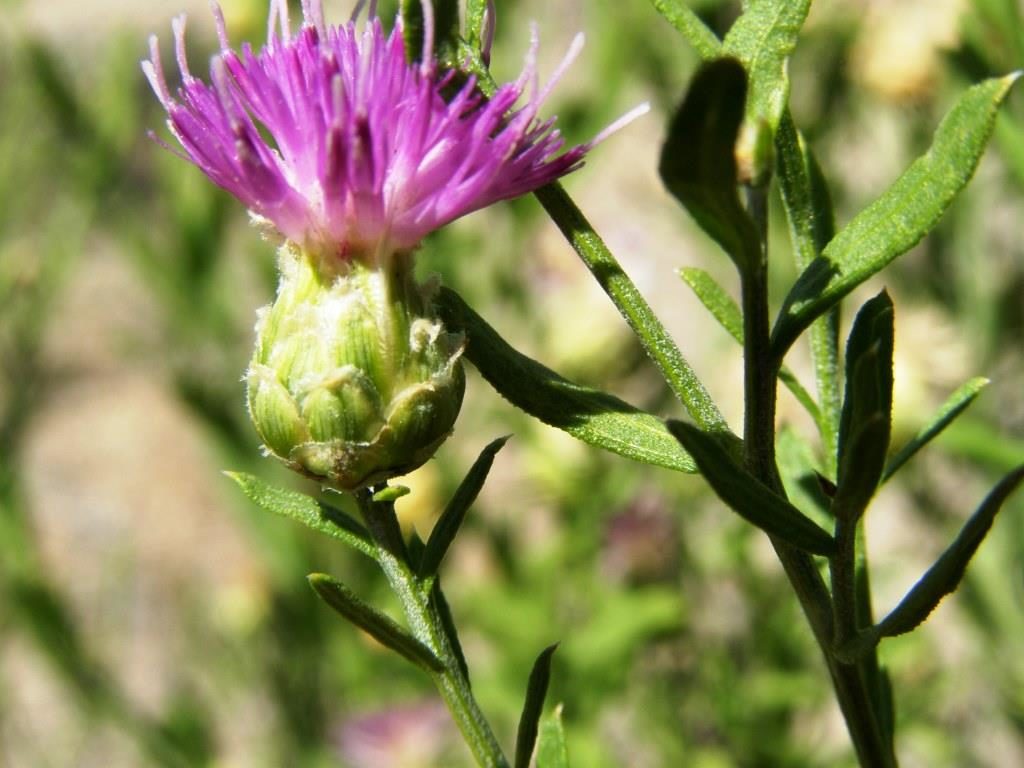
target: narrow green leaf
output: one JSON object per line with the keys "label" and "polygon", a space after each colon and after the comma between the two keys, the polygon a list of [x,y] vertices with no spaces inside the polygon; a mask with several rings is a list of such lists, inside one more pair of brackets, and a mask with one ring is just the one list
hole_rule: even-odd
{"label": "narrow green leaf", "polygon": [[468,667],[450,608],[442,589],[440,575],[433,579],[430,597],[439,618],[464,680],[470,685],[470,676]]}
{"label": "narrow green leaf", "polygon": [[736,302],[709,273],[702,269],[693,267],[684,267],[679,270],[679,274],[705,307],[730,335],[742,345],[744,334],[741,310]]}
{"label": "narrow green leaf", "polygon": [[387,486],[373,493],[372,497],[372,501],[379,503],[389,502],[393,502],[409,494],[410,490],[407,486],[394,485]]}
{"label": "narrow green leaf", "polygon": [[551,666],[553,655],[558,646],[557,642],[543,650],[536,660],[529,678],[526,697],[518,728],[515,751],[514,768],[529,768],[538,732],[538,724],[542,711],[550,679]]}
{"label": "narrow green leaf", "polygon": [[1024,479],[1024,465],[1004,477],[990,493],[977,510],[967,521],[954,541],[909,592],[900,603],[876,628],[878,637],[896,636],[909,632],[925,621],[943,598],[954,591],[962,579],[967,565],[991,527],[997,514],[1006,500]]}
{"label": "narrow green leaf", "polygon": [[301,493],[272,486],[250,474],[234,472],[224,472],[227,476],[236,482],[247,497],[266,511],[297,521],[312,529],[340,540],[373,559],[377,559],[378,552],[365,528],[342,512]]}
{"label": "narrow green leaf", "polygon": [[986,81],[969,89],[942,121],[935,134],[931,148],[920,158],[878,199],[843,228],[799,277],[786,299],[773,333],[773,351],[780,359],[792,343],[812,322],[857,286],[915,245],[931,230],[956,196],[972,177],[992,131],[998,108],[1020,73]]}
{"label": "narrow green leaf", "polygon": [[[742,345],[744,335],[742,317],[739,307],[732,297],[703,269],[691,267],[680,268],[680,275],[707,309],[731,336]],[[782,366],[779,373],[779,378],[817,422],[821,417],[820,411],[814,400],[791,371]]]}
{"label": "narrow green leaf", "polygon": [[741,269],[756,262],[760,255],[760,240],[754,223],[740,202],[735,147],[743,115],[746,92],[746,74],[741,63],[735,59],[723,58],[704,64],[694,77],[682,104],[670,123],[666,140],[661,151],[659,173],[668,190],[677,198],[707,234],[717,242]]}
{"label": "narrow green leaf", "polygon": [[[796,265],[799,270],[805,270],[834,236],[834,212],[828,186],[812,152],[797,129],[787,108],[783,113],[776,135],[776,160],[780,189],[790,231]],[[838,447],[838,421],[841,408],[839,376],[838,345],[839,314],[837,305],[810,326],[810,343],[821,415],[817,422],[828,463],[824,470],[834,478],[838,469],[835,464]]]}
{"label": "narrow green leaf", "polygon": [[746,113],[751,122],[765,121],[774,133],[788,101],[789,82],[786,67],[788,58],[795,47],[799,33],[810,7],[810,0],[752,0],[744,13],[740,16],[726,35],[723,48],[725,53],[737,57],[746,67],[750,82]]}
{"label": "narrow green leaf", "polygon": [[715,33],[685,4],[685,0],[651,0],[653,6],[672,26],[676,28],[693,47],[699,56],[705,60],[710,60],[720,56],[721,43]]}
{"label": "narrow green leaf", "polygon": [[834,552],[835,544],[831,536],[784,499],[754,477],[736,462],[718,439],[689,424],[677,421],[668,421],[668,428],[695,460],[701,473],[718,496],[738,514],[770,535],[807,552],[828,556]]}
{"label": "narrow green leaf", "polygon": [[536,763],[537,768],[569,768],[569,759],[564,728],[562,721],[562,705],[559,704],[552,715],[541,723],[538,743]]}
{"label": "narrow green leaf", "polygon": [[927,425],[889,460],[882,478],[883,483],[891,477],[922,448],[938,435],[965,410],[971,405],[980,393],[989,383],[989,379],[982,377],[976,377],[965,383],[950,396]]}
{"label": "narrow green leaf", "polygon": [[467,512],[481,490],[492,465],[495,456],[508,440],[510,436],[504,436],[493,441],[485,447],[458,488],[435,525],[428,540],[419,569],[420,578],[430,578],[435,576],[447,551],[465,518]]}
{"label": "narrow green leaf", "polygon": [[893,383],[894,320],[893,304],[885,290],[865,303],[856,316],[848,341],[846,356],[846,392],[840,419],[837,491],[832,505],[833,513],[847,521],[854,521],[860,517],[881,481],[890,439]]}
{"label": "narrow green leaf", "polygon": [[467,336],[466,358],[475,365],[485,379],[511,403],[547,424],[561,429],[582,441],[640,462],[691,473],[696,471],[696,466],[668,431],[662,421],[610,395],[569,382],[544,366],[514,350],[454,292],[442,288],[437,301],[439,310],[448,329],[463,331]]}
{"label": "narrow green leaf", "polygon": [[670,388],[686,409],[692,419],[703,428],[715,432],[728,432],[728,424],[667,330],[583,214],[559,184],[554,183],[537,190],[534,194],[634,332],[645,351],[658,368]]}
{"label": "narrow green leaf", "polygon": [[[466,4],[465,25],[465,37],[471,46],[480,51],[483,44],[483,24],[487,6],[486,0],[467,0]],[[490,23],[494,24],[493,18]]]}
{"label": "narrow green leaf", "polygon": [[315,573],[307,577],[310,584],[319,596],[332,608],[351,622],[366,632],[383,645],[395,651],[413,663],[427,670],[436,672],[444,670],[444,665],[430,649],[410,634],[390,618],[365,603],[343,584],[325,574]]}

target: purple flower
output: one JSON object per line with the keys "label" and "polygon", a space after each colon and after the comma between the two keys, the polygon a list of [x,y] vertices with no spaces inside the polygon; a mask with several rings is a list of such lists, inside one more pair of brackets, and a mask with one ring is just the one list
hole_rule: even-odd
{"label": "purple flower", "polygon": [[[290,33],[286,0],[271,0],[267,45],[258,53],[245,43],[238,52],[231,49],[220,9],[213,5],[221,50],[212,60],[209,84],[191,75],[186,59],[183,15],[172,22],[182,85],[174,96],[165,79],[155,36],[150,40],[151,58],[142,67],[169,116],[168,125],[188,156],[210,179],[239,198],[257,217],[270,222],[283,237],[320,256],[375,258],[414,248],[427,233],[473,210],[528,192],[580,167],[588,149],[646,109],[646,104],[634,110],[590,142],[567,149],[552,119],[538,120],[539,106],[583,44],[579,35],[549,84],[540,89],[535,67],[536,31],[523,73],[516,82],[501,86],[488,101],[481,96],[472,77],[447,100],[442,94],[454,83],[455,72],[441,72],[433,58],[431,2],[423,2],[425,27],[423,63],[406,60],[400,17],[389,36],[372,8],[361,32],[353,19],[341,26],[325,25],[320,0],[303,0],[303,25],[296,35]],[[525,104],[515,107],[530,83]]]}

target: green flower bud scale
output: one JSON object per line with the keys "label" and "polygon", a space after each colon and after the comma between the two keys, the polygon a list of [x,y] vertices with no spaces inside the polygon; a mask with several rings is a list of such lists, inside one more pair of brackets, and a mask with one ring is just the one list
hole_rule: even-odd
{"label": "green flower bud scale", "polygon": [[432,307],[433,287],[416,285],[408,252],[393,254],[384,265],[365,266],[359,260],[327,262],[287,241],[279,250],[280,283],[275,303],[259,312],[255,354],[247,375],[249,413],[267,451],[295,470],[340,490],[356,490],[412,471],[427,460],[450,433],[461,406],[465,384],[460,358],[464,344],[463,335],[446,332]]}

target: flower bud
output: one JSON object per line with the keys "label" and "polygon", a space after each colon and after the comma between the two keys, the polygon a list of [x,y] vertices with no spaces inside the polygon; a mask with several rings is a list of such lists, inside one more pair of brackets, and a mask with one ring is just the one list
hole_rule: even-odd
{"label": "flower bud", "polygon": [[382,266],[367,266],[357,261],[343,262],[335,269],[288,241],[278,251],[281,279],[275,303],[259,313],[255,354],[247,375],[249,414],[267,450],[295,470],[342,490],[353,490],[408,473],[426,461],[450,433],[461,406],[465,383],[460,360],[464,344],[463,335],[448,333],[434,314],[429,289],[415,285],[409,254],[396,253]]}

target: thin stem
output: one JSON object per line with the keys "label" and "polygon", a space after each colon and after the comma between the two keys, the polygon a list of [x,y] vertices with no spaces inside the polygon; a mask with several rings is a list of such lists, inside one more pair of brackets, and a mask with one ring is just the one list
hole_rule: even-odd
{"label": "thin stem", "polygon": [[[895,761],[892,751],[881,731],[862,665],[841,664],[833,654],[834,620],[829,592],[811,556],[780,541],[773,540],[773,545],[802,607],[827,664],[839,704],[861,765],[873,768],[893,768]],[[775,410],[779,361],[774,359],[771,350],[767,282],[767,257],[764,248],[755,263],[745,265],[740,277],[744,320],[744,375],[745,405],[744,428],[745,458],[748,469],[777,493],[785,495],[775,460]],[[748,208],[762,236],[762,244],[766,243],[766,206],[765,189],[748,188]]]}
{"label": "thin stem", "polygon": [[833,648],[840,648],[856,636],[858,631],[856,569],[857,521],[839,513],[836,520],[835,530],[836,552],[829,561],[833,595],[834,635]]}
{"label": "thin stem", "polygon": [[[664,326],[588,220],[558,182],[537,189],[534,194],[563,235],[609,297],[635,334],[648,355],[655,364],[676,396],[696,423],[704,429],[713,432],[728,432],[728,425],[711,397]],[[494,94],[496,85],[478,51],[464,44],[459,51],[464,70],[476,76],[479,89],[487,98]]]}
{"label": "thin stem", "polygon": [[367,490],[356,494],[360,510],[369,531],[381,547],[379,561],[389,583],[401,602],[411,633],[443,662],[444,670],[430,674],[480,768],[508,768],[508,763],[494,734],[473,696],[469,683],[462,671],[454,646],[454,639],[449,637],[437,605],[431,598],[432,580],[425,582],[417,578],[410,565],[392,502],[376,502]]}

